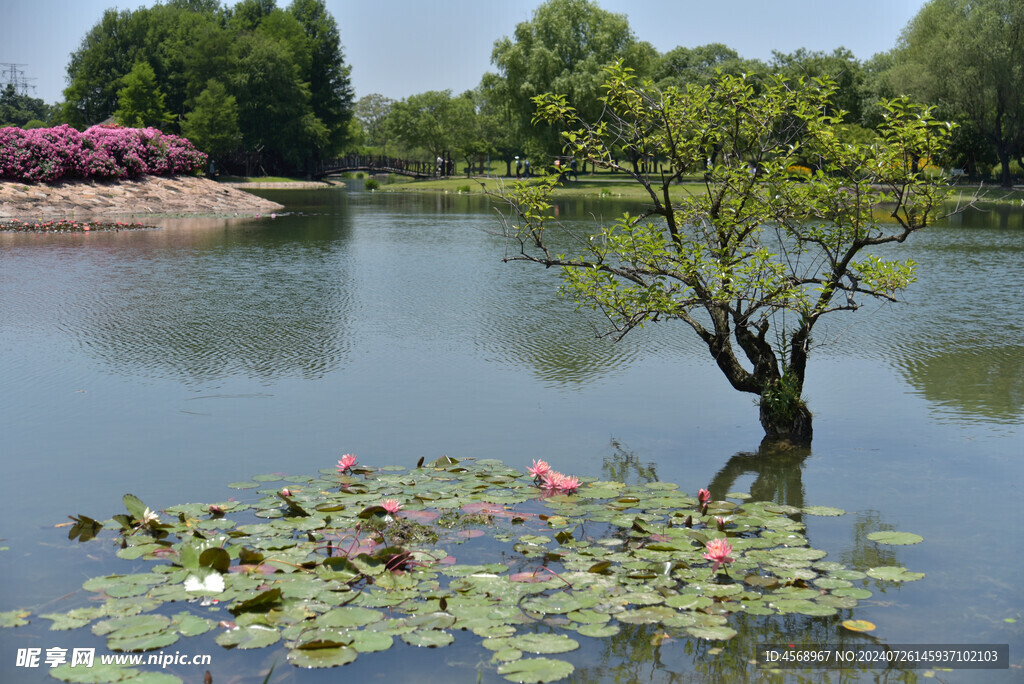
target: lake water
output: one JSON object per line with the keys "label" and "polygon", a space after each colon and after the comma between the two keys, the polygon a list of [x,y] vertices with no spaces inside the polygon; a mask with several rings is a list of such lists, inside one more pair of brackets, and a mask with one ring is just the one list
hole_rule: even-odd
{"label": "lake water", "polygon": [[[103,519],[121,511],[121,494],[131,491],[153,508],[230,497],[225,484],[263,473],[313,474],[351,451],[367,464],[413,466],[420,457],[495,457],[518,467],[542,457],[566,472],[606,478],[644,473],[693,492],[710,484],[716,492],[746,491],[787,504],[843,507],[842,518],[805,518],[808,538],[832,558],[861,569],[882,561],[927,574],[919,581],[877,589],[852,615],[876,623],[875,639],[890,644],[1009,643],[1011,670],[940,672],[941,681],[1021,681],[1024,677],[1024,591],[1016,578],[1024,558],[1024,275],[1024,208],[967,213],[912,238],[900,250],[919,263],[919,279],[900,305],[869,304],[817,331],[805,392],[815,416],[815,441],[811,450],[756,455],[762,435],[752,397],[735,393],[682,326],[653,325],[614,344],[592,332],[601,322],[556,296],[558,273],[522,264],[505,264],[495,211],[484,199],[464,196],[367,193],[353,190],[262,192],[294,213],[273,218],[164,221],[162,230],[47,236],[0,234],[0,455],[4,469],[0,532],[0,611],[30,607],[35,615],[78,606],[82,580],[101,574],[142,571],[144,564],[114,559],[103,544],[74,545],[56,525],[76,513]],[[617,640],[584,639],[584,649],[560,656],[577,665],[574,681],[718,681],[705,644],[682,640],[651,647],[649,631],[636,628]],[[342,675],[360,681],[405,680],[470,681],[501,681],[475,637],[465,632],[450,648],[425,650],[402,646],[347,666]],[[28,627],[0,630],[0,682],[51,681],[44,671],[14,667],[16,648],[104,645],[86,631],[48,632],[49,621],[35,617]],[[268,667],[282,652],[232,652],[213,645],[211,639],[181,642],[180,647],[213,653],[214,674]],[[803,639],[784,618],[729,643],[750,656],[760,638]],[[564,221],[615,215],[621,206],[575,200],[558,206]],[[882,528],[922,534],[921,545],[879,547],[863,537]],[[282,663],[271,681],[335,681],[340,672],[301,671]],[[840,638],[841,627],[822,619],[814,639]]]}

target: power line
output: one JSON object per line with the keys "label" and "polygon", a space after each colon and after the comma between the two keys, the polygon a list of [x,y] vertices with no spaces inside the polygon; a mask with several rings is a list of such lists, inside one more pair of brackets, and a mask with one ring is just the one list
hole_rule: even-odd
{"label": "power line", "polygon": [[24,70],[20,68],[29,65],[16,63],[6,63],[0,62],[0,76],[4,81],[4,89],[8,86],[13,86],[17,94],[23,96],[28,96],[28,91],[30,87],[34,92],[37,87],[29,82],[37,80],[35,77],[27,78]]}

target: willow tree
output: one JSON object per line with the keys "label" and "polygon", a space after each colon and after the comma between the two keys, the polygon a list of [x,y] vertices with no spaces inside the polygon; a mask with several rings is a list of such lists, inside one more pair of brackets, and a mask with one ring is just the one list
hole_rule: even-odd
{"label": "willow tree", "polygon": [[[792,83],[776,76],[755,82],[745,76],[720,75],[709,84],[657,91],[650,85],[639,86],[629,70],[619,65],[608,70],[601,118],[589,121],[581,117],[564,96],[548,94],[537,97],[537,120],[562,125],[566,153],[628,175],[645,190],[649,208],[582,233],[569,231],[553,219],[549,197],[558,177],[515,188],[508,196],[512,210],[506,218],[507,261],[526,261],[562,268],[565,294],[604,313],[618,338],[648,322],[676,320],[692,328],[734,389],[759,396],[760,419],[767,437],[810,442],[813,419],[802,396],[812,331],[825,315],[855,311],[866,298],[893,301],[914,279],[914,263],[873,253],[873,248],[903,241],[931,223],[947,191],[925,173],[926,161],[937,156],[948,143],[950,125],[934,120],[929,110],[899,98],[883,104],[886,116],[872,143],[851,144],[836,137],[844,112],[834,109],[835,84],[822,80]],[[628,146],[652,162],[637,170],[617,164],[613,152]],[[677,185],[686,176],[701,179],[697,184]]]}

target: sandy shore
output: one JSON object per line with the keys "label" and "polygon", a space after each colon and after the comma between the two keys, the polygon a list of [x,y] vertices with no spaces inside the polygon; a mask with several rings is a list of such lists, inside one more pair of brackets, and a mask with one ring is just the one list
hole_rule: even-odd
{"label": "sandy shore", "polygon": [[69,181],[52,184],[0,181],[0,218],[33,219],[72,217],[78,219],[110,217],[187,215],[232,216],[254,215],[282,210],[283,206],[236,188],[204,178],[187,176],[163,177],[148,176],[138,180],[122,181]]}

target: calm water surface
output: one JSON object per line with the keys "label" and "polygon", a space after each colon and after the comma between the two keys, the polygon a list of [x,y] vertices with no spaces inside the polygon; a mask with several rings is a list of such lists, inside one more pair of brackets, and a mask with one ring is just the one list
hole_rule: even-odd
{"label": "calm water surface", "polygon": [[[852,615],[879,625],[873,636],[886,643],[1010,643],[1011,670],[939,673],[941,681],[1019,681],[1024,678],[1024,592],[1021,587],[1024,462],[1024,211],[1018,207],[968,214],[910,239],[903,252],[919,263],[919,280],[900,305],[870,304],[818,331],[807,389],[817,434],[811,451],[755,456],[761,435],[752,398],[733,391],[683,328],[657,324],[614,344],[593,335],[600,321],[556,297],[557,272],[503,262],[494,209],[478,198],[336,191],[264,193],[296,213],[271,219],[166,221],[162,230],[93,235],[0,235],[0,453],[5,471],[0,539],[0,610],[66,611],[82,599],[81,581],[94,575],[141,570],[96,545],[71,545],[56,524],[79,512],[102,519],[120,511],[120,495],[131,490],[153,508],[229,497],[224,484],[267,472],[314,473],[350,451],[367,464],[413,466],[419,457],[491,457],[518,465],[542,457],[566,471],[603,478],[644,471],[692,492],[710,483],[714,492],[745,491],[793,505],[828,505],[849,511],[843,518],[806,518],[810,543],[855,568],[894,563],[928,575],[921,581],[876,590]],[[722,676],[696,641],[650,645],[651,631],[634,626],[610,641],[581,638],[582,650],[561,656],[577,665],[576,681],[715,681]],[[452,647],[431,651],[396,645],[386,657],[361,657],[342,673],[355,679],[420,681],[433,670],[442,681],[500,681],[476,637],[465,632]],[[13,667],[19,646],[103,646],[89,632],[47,632],[48,621],[37,617],[29,627],[0,630],[0,681],[51,681],[42,673]],[[839,639],[830,621],[779,620],[747,625],[730,649],[751,658],[755,642],[773,639]],[[181,641],[177,647],[213,654],[215,673],[269,666],[281,653],[225,652],[211,638]],[[926,542],[910,547],[877,547],[863,536],[881,528],[920,533]],[[580,201],[559,205],[566,221],[616,214],[621,207]],[[272,681],[333,681],[340,672],[306,672],[287,666]]]}

